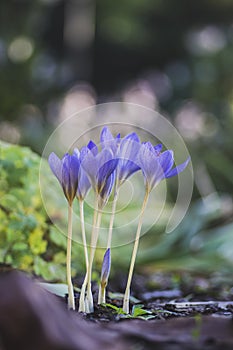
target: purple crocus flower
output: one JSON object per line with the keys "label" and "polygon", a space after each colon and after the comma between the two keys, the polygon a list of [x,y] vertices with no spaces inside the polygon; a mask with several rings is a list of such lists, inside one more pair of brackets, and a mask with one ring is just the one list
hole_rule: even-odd
{"label": "purple crocus flower", "polygon": [[61,160],[53,151],[49,156],[48,161],[51,169],[54,174],[57,178],[61,185],[63,189],[64,194],[66,197],[70,205],[71,205],[75,197],[77,191],[78,185],[78,180],[80,165],[80,161],[76,155],[71,155],[66,153]]}
{"label": "purple crocus flower", "polygon": [[162,145],[153,146],[150,142],[145,142],[147,143],[142,144],[138,157],[139,163],[143,173],[145,179],[146,189],[149,194],[152,190],[159,182],[165,178],[169,178],[175,176],[184,170],[190,161],[190,157],[183,163],[174,168],[173,169],[174,161],[174,156],[172,150],[167,150],[161,153]]}
{"label": "purple crocus flower", "polygon": [[122,185],[131,175],[140,169],[137,160],[137,156],[139,151],[140,145],[140,139],[136,133],[132,133],[126,136],[122,139],[120,139],[120,133],[114,138],[108,127],[104,127],[101,132],[100,138],[100,142],[103,149],[106,148],[110,149],[118,160],[118,164],[116,170],[116,180],[118,185]]}
{"label": "purple crocus flower", "polygon": [[135,133],[131,133],[123,138],[120,143],[117,154],[118,162],[117,168],[116,171],[116,178],[119,186],[123,184],[130,176],[140,169],[138,158],[139,151],[141,146],[139,136]]}
{"label": "purple crocus flower", "polygon": [[86,153],[81,162],[81,165],[85,171],[94,190],[97,195],[101,196],[99,197],[101,204],[101,208],[108,199],[111,193],[112,188],[114,183],[114,177],[110,175],[114,172],[117,165],[118,160],[114,156],[111,150],[106,148],[102,150],[97,154],[93,153],[94,145],[92,149],[86,148],[85,151]]}

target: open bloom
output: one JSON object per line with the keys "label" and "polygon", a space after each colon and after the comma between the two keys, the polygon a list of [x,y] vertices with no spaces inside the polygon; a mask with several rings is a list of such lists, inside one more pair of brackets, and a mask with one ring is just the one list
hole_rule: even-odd
{"label": "open bloom", "polygon": [[71,155],[66,153],[61,160],[53,151],[48,158],[49,165],[52,171],[57,178],[61,185],[64,193],[70,205],[71,205],[75,197],[77,191],[78,185],[78,181],[80,165],[80,161],[76,155]]}
{"label": "open bloom", "polygon": [[143,144],[142,143],[138,157],[138,160],[144,176],[146,188],[147,192],[151,192],[154,187],[162,180],[165,178],[169,178],[175,176],[179,173],[183,171],[186,167],[190,160],[190,157],[183,163],[173,168],[174,162],[174,156],[172,150],[167,150],[161,153],[162,145],[153,146],[150,142],[147,142]]}
{"label": "open bloom", "polygon": [[131,133],[123,138],[120,143],[117,154],[118,162],[116,170],[116,178],[119,185],[121,185],[133,174],[137,171],[141,169],[140,168],[138,160],[138,156],[140,148],[141,147],[140,140],[136,133]]}
{"label": "open bloom", "polygon": [[140,169],[137,159],[138,154],[140,147],[140,139],[136,133],[132,133],[127,135],[122,139],[120,139],[120,133],[114,138],[108,127],[104,127],[101,132],[100,138],[100,142],[103,149],[106,148],[110,149],[117,159],[118,159],[118,163],[116,169],[116,180],[118,185],[122,185],[131,175]]}
{"label": "open bloom", "polygon": [[94,190],[97,195],[99,195],[99,206],[103,207],[108,199],[111,193],[115,178],[114,172],[117,165],[118,160],[114,157],[113,152],[109,149],[105,148],[96,154],[96,149],[93,142],[92,143],[93,148],[86,148],[86,153],[82,160],[81,165],[85,171]]}

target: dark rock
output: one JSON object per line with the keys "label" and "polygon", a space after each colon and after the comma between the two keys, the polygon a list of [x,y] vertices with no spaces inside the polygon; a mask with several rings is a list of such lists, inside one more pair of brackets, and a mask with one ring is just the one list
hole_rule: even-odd
{"label": "dark rock", "polygon": [[0,278],[0,337],[3,350],[14,350],[18,349],[29,350],[81,350],[110,348],[110,338],[106,342],[104,337],[99,333],[99,329],[83,320],[78,314],[67,310],[64,304],[60,302],[57,298],[34,284],[31,280],[22,273],[14,271],[2,274]]}
{"label": "dark rock", "polygon": [[[26,350],[103,350],[124,350],[133,349],[148,350],[152,349],[165,350],[233,350],[233,323],[231,318],[227,317],[206,316],[174,318],[166,321],[156,320],[147,321],[131,319],[97,324],[83,319],[82,315],[67,310],[65,304],[56,297],[42,289],[22,273],[14,271],[0,274],[0,350],[15,350],[19,349]],[[96,309],[103,316],[104,309]]]}

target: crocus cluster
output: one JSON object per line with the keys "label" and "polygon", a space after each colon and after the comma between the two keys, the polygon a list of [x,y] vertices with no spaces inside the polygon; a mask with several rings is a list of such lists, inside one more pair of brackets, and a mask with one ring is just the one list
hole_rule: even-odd
{"label": "crocus cluster", "polygon": [[[79,150],[74,148],[73,154],[65,154],[61,160],[55,153],[51,153],[48,160],[51,169],[61,185],[68,205],[67,263],[68,308],[75,309],[71,271],[72,220],[73,202],[76,197],[79,202],[81,228],[85,259],[86,267],[86,275],[81,290],[79,304],[79,311],[88,313],[93,312],[94,308],[91,285],[92,268],[96,249],[101,221],[102,211],[112,194],[113,198],[111,215],[110,217],[106,251],[104,255],[100,280],[98,303],[100,304],[105,303],[106,288],[108,283],[111,267],[111,247],[113,226],[119,190],[126,180],[136,172],[141,170],[144,180],[144,197],[138,223],[124,298],[123,305],[124,312],[129,313],[129,305],[130,289],[144,214],[150,193],[156,186],[161,181],[166,178],[173,177],[185,169],[189,161],[189,159],[174,168],[174,156],[172,150],[166,150],[162,153],[162,145],[158,144],[154,146],[149,142],[141,142],[136,133],[131,133],[122,138],[119,133],[115,138],[107,126],[101,130],[99,147],[92,141]],[[87,243],[85,231],[84,202],[86,195],[91,188],[94,192],[95,196],[91,241]],[[89,252],[87,246],[90,245]]]}

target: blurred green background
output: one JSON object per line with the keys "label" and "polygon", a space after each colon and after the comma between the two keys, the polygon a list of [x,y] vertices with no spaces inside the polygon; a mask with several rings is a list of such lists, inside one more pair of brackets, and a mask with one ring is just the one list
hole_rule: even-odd
{"label": "blurred green background", "polygon": [[[171,235],[163,235],[164,224],[154,228],[142,239],[138,266],[145,264],[168,269],[193,269],[197,271],[231,271],[233,266],[233,205],[232,201],[233,185],[233,40],[233,1],[199,0],[194,2],[185,0],[128,0],[124,1],[64,0],[2,0],[0,4],[0,139],[5,142],[27,146],[40,155],[50,134],[59,124],[73,113],[98,103],[116,101],[137,103],[156,110],[171,120],[184,139],[191,154],[195,175],[193,200],[190,209],[183,222]],[[50,224],[40,200],[37,178],[40,157],[26,149],[1,143],[0,184],[0,259],[21,268],[31,270],[47,279],[52,279],[55,273],[59,281],[63,275],[57,272],[64,263],[64,242],[59,242],[60,236]],[[126,266],[124,249],[130,250],[128,246],[120,250],[114,250],[113,256],[122,266]],[[74,260],[81,254],[80,249],[75,246]],[[175,190],[171,188],[171,197]]]}

